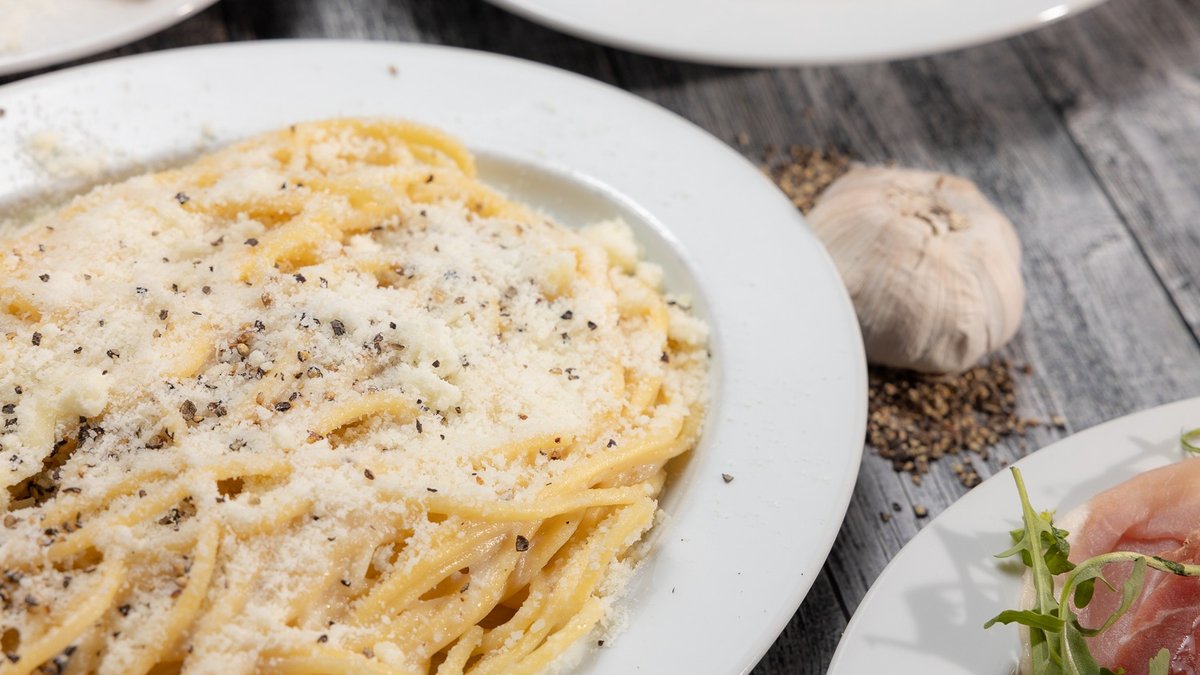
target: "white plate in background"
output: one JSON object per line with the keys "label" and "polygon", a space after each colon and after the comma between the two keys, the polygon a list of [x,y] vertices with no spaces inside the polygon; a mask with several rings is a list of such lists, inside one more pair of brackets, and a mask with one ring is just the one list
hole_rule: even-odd
{"label": "white plate in background", "polygon": [[665,522],[654,530],[656,545],[624,601],[625,630],[586,658],[578,672],[594,674],[739,673],[751,669],[786,624],[812,584],[836,536],[851,494],[861,456],[866,414],[866,368],[855,315],[834,266],[792,205],[751,163],[697,127],[628,93],[554,68],[477,52],[429,46],[327,41],[280,41],[197,48],[124,58],[43,76],[0,88],[0,211],[29,196],[109,172],[125,173],[289,123],[341,115],[403,117],[438,126],[456,135],[481,156],[483,176],[574,225],[601,215],[623,214],[633,224],[649,258],[664,266],[670,288],[690,292],[713,330],[715,392],[703,441],[664,495]]}
{"label": "white plate in background", "polygon": [[1104,0],[489,0],[526,18],[583,38],[637,52],[704,63],[744,66],[779,66],[891,59],[928,54],[1000,39],[1038,27],[1093,6]]}
{"label": "white plate in background", "polygon": [[0,75],[11,74],[60,63],[124,45],[170,26],[213,4],[217,0],[0,0]]}
{"label": "white plate in background", "polygon": [[[932,521],[895,556],[860,604],[842,637],[828,675],[859,675],[865,673],[937,673],[941,675],[1011,675],[1017,668],[1018,642],[1016,626],[995,626],[985,631],[982,624],[1005,609],[1015,609],[1022,582],[1021,571],[993,557],[1010,546],[1009,531],[1021,525],[1021,507],[1012,476],[1006,470],[980,484]],[[1179,441],[1180,431],[1200,427],[1200,397],[1137,413],[1102,424],[1049,445],[1018,462],[1033,508],[1066,514],[1100,492],[1145,471],[1185,459]]]}

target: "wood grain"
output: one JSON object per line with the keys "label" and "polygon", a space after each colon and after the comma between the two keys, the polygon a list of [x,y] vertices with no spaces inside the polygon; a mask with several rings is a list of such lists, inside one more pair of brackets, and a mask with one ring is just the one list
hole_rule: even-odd
{"label": "wood grain", "polygon": [[[838,148],[865,162],[891,161],[970,176],[1012,218],[1022,236],[1028,299],[1024,326],[1004,355],[1035,370],[1018,381],[1019,403],[1024,416],[1066,418],[1066,428],[1038,427],[1024,440],[1013,439],[973,466],[985,477],[1055,438],[1141,408],[1200,393],[1200,138],[1200,4],[1192,0],[1117,0],[1084,15],[1017,39],[945,55],[886,64],[771,70],[722,68],[680,63],[618,51],[559,34],[477,0],[226,0],[177,27],[96,59],[171,47],[233,40],[321,37],[427,42],[496,52],[562,67],[628,89],[685,117],[727,142],[744,135],[750,143],[736,145],[753,162],[770,146],[797,144]],[[848,514],[825,569],[789,625],[753,673],[759,675],[824,673],[845,623],[885,564],[926,522],[912,508],[921,504],[934,517],[966,491],[949,468],[957,459],[939,462],[919,486],[867,450]]]}

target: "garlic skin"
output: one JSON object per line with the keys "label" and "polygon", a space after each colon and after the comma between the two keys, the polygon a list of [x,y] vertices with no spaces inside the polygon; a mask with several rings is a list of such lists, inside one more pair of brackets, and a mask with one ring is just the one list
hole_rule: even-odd
{"label": "garlic skin", "polygon": [[860,322],[869,362],[928,373],[955,373],[963,371],[1008,342],[1018,329],[1023,311],[1025,292],[1020,269],[1020,243],[1012,224],[966,179],[940,173],[899,168],[856,167],[829,186],[807,218],[831,255],[849,291]]}

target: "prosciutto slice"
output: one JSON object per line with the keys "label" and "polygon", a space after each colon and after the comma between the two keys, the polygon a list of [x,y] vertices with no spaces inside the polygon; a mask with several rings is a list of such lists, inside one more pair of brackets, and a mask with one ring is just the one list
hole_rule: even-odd
{"label": "prosciutto slice", "polygon": [[[1140,475],[1097,496],[1086,505],[1081,527],[1071,534],[1071,560],[1077,563],[1101,553],[1123,550],[1141,552],[1184,563],[1200,563],[1200,460],[1187,460]],[[1171,652],[1170,675],[1200,675],[1200,578],[1189,578],[1147,569],[1143,591],[1132,607],[1111,629],[1089,640],[1089,648],[1099,664],[1109,668],[1124,667],[1128,675],[1146,675],[1148,660],[1164,647]],[[1120,594],[1097,582],[1093,600],[1080,614],[1080,623],[1087,627],[1099,627],[1120,604]],[[1119,589],[1131,572],[1132,562],[1106,566],[1104,575]]]}

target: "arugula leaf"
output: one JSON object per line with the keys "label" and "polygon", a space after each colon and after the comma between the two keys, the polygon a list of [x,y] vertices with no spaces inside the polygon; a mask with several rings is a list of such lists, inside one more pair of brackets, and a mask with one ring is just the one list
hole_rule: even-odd
{"label": "arugula leaf", "polygon": [[1149,665],[1148,675],[1169,675],[1170,658],[1170,654],[1168,650],[1163,648],[1150,660]]}
{"label": "arugula leaf", "polygon": [[[1147,568],[1182,576],[1200,577],[1200,565],[1192,565],[1132,552],[1114,552],[1095,556],[1076,565],[1069,561],[1070,548],[1066,531],[1054,527],[1051,512],[1036,512],[1031,505],[1020,471],[1013,467],[1012,472],[1022,507],[1022,528],[1009,532],[1013,546],[995,557],[1001,558],[1018,556],[1026,566],[1034,587],[1034,607],[1004,611],[986,622],[985,629],[994,625],[1014,623],[1028,627],[1032,675],[1123,675],[1123,668],[1112,670],[1098,665],[1088,648],[1087,639],[1110,629],[1132,606],[1141,593]],[[1081,626],[1073,608],[1083,609],[1092,601],[1097,580],[1113,591],[1118,590],[1103,574],[1104,566],[1119,562],[1132,562],[1133,566],[1128,579],[1122,584],[1120,605],[1099,627],[1092,629]],[[1150,662],[1150,675],[1169,675],[1170,654],[1162,649]],[[1055,597],[1055,576],[1063,576],[1060,594]],[[1199,430],[1184,434],[1183,442],[1192,437],[1200,440]]]}
{"label": "arugula leaf", "polygon": [[[1146,560],[1143,556],[1134,561],[1134,565],[1130,575],[1122,587],[1122,600],[1119,606],[1098,629],[1079,628],[1085,636],[1090,637],[1100,634],[1109,628],[1127,612],[1139,595],[1143,586],[1146,566]],[[1086,580],[1093,581],[1096,577],[1104,580],[1105,584],[1112,588],[1111,584],[1101,575],[1101,566],[1106,563],[1090,564],[1094,558],[1084,563],[1087,567],[1085,571],[1068,578],[1066,584],[1068,589],[1075,584],[1076,579],[1084,574],[1088,575]]]}
{"label": "arugula leaf", "polygon": [[1060,632],[1063,628],[1063,621],[1056,617],[1046,615],[1039,612],[1028,610],[1005,610],[985,623],[984,628],[989,628],[996,623],[1007,624],[1014,623],[1051,632]]}
{"label": "arugula leaf", "polygon": [[1188,452],[1194,454],[1200,454],[1200,428],[1182,431],[1180,435],[1180,443],[1183,449]]}
{"label": "arugula leaf", "polygon": [[1100,667],[1091,654],[1086,641],[1086,634],[1073,615],[1066,623],[1061,634],[1061,641],[1063,672],[1073,675],[1101,675]]}

